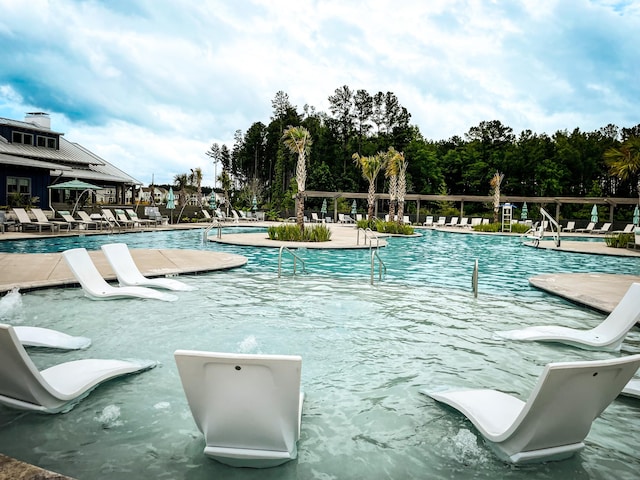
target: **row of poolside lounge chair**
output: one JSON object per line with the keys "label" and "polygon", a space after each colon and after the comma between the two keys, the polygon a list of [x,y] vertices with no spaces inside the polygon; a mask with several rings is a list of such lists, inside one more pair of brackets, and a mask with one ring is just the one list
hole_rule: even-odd
{"label": "row of poolside lounge chair", "polygon": [[103,208],[100,215],[90,215],[82,210],[76,211],[77,218],[68,211],[58,211],[61,220],[49,218],[42,209],[31,207],[30,211],[34,218],[23,208],[14,208],[13,212],[17,220],[12,226],[23,231],[36,230],[40,233],[47,231],[53,232],[65,230],[80,229],[87,230],[137,228],[154,227],[166,221],[166,217],[161,216],[157,209],[149,211],[149,218],[140,218],[133,209],[113,209]]}
{"label": "row of poolside lounge chair", "polygon": [[[302,357],[295,355],[262,355],[176,350],[174,356],[184,392],[197,428],[204,434],[205,455],[231,466],[260,468],[275,466],[296,458],[301,425],[304,396],[301,390]],[[581,450],[594,420],[621,394],[640,398],[640,380],[632,377],[640,368],[640,354],[604,360],[547,363],[526,402],[512,395],[489,389],[470,389],[439,391],[422,389],[418,392],[460,411],[471,421],[501,459],[516,464],[564,459]],[[22,345],[32,345],[47,346],[48,331],[19,332],[6,325],[0,325],[0,386],[0,402],[13,407],[55,413],[72,407],[74,403],[99,383],[123,374],[138,372],[152,367],[154,363],[136,364],[114,360],[80,360],[86,371],[80,376],[78,361],[59,365],[38,373]],[[594,329],[585,331],[557,326],[540,326],[495,333],[498,338],[521,341],[557,342],[584,349],[618,352],[628,332],[640,319],[640,283],[633,283],[610,315]],[[122,246],[112,249],[102,247],[106,255],[125,257],[125,264],[132,268]],[[74,341],[75,348],[87,348],[87,339],[81,337]],[[77,261],[92,264],[91,259],[80,255],[70,266]],[[63,345],[70,339],[63,337],[54,341]]]}
{"label": "row of poolside lounge chair", "polygon": [[424,222],[423,221],[423,226],[443,227],[454,227],[471,228],[474,226],[482,224],[489,224],[489,218],[472,218],[464,217],[460,218],[456,216],[452,217],[448,223],[445,216],[440,216],[436,222],[433,216],[427,216]]}

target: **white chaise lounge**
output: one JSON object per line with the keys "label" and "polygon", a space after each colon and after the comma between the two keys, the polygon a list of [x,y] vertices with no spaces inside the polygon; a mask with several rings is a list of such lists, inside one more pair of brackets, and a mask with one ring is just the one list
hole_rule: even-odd
{"label": "white chaise lounge", "polygon": [[13,328],[8,325],[0,324],[0,404],[14,408],[47,413],[59,413],[68,411],[100,384],[119,376],[140,372],[154,367],[156,362],[137,362],[114,360],[92,359],[76,360],[56,365],[41,371],[34,365],[21,343]]}
{"label": "white chaise lounge", "polygon": [[127,246],[125,243],[103,244],[101,248],[111,267],[115,273],[121,286],[133,286],[152,287],[177,291],[187,291],[196,290],[197,287],[189,285],[177,280],[168,278],[148,278],[142,275],[135,263]]}
{"label": "white chaise lounge", "polygon": [[189,406],[197,427],[204,435],[206,444],[204,454],[230,466],[261,468],[276,466],[296,458],[300,428],[303,398],[300,387],[302,360],[300,356],[280,355],[256,355],[179,350],[174,353],[179,373]]}
{"label": "white chaise lounge", "polygon": [[619,351],[625,337],[629,331],[640,319],[640,283],[633,283],[617,306],[601,324],[591,330],[581,330],[559,326],[534,326],[516,330],[496,332],[496,336],[511,340],[527,341],[556,342],[567,344],[580,348],[590,350]]}
{"label": "white chaise lounge", "polygon": [[22,345],[24,346],[49,348],[67,350],[75,350],[88,348],[91,344],[90,338],[79,336],[72,336],[59,331],[46,328],[29,326],[14,326],[13,329]]}
{"label": "white chaise lounge", "polygon": [[108,299],[133,297],[171,301],[177,300],[177,296],[145,287],[130,286],[120,287],[115,287],[107,283],[100,274],[90,257],[86,249],[82,248],[77,248],[64,251],[62,255],[73,274],[80,284],[86,296],[93,299]]}
{"label": "white chaise lounge", "polygon": [[554,363],[547,364],[528,400],[525,402],[511,395],[488,389],[472,389],[435,392],[420,390],[420,392],[463,413],[474,425],[501,459],[516,464],[566,459],[584,447],[584,440],[588,434],[594,421],[620,393],[640,365],[640,354],[607,360]]}

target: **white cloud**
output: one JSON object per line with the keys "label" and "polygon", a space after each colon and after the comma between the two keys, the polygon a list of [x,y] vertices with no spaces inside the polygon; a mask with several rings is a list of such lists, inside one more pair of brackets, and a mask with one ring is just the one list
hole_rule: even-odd
{"label": "white cloud", "polygon": [[637,2],[574,0],[523,0],[519,2],[488,2],[473,0],[404,1],[278,0],[139,2],[33,0],[27,10],[11,0],[0,0],[0,115],[15,118],[32,109],[50,111],[54,123],[64,127],[68,140],[77,141],[146,183],[153,172],[166,181],[190,168],[206,166],[205,152],[213,142],[232,144],[235,130],[246,130],[254,121],[269,122],[274,93],[282,89],[299,108],[307,104],[328,112],[328,96],[344,84],[355,90],[394,92],[427,138],[439,140],[463,134],[480,121],[498,119],[518,133],[524,129],[551,134],[560,129],[594,130],[609,123],[630,127],[640,122],[636,107],[640,98],[639,71],[640,13]]}

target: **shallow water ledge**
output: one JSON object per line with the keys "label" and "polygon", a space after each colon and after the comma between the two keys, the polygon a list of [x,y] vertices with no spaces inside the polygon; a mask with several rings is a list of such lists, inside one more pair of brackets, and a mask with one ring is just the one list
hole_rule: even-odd
{"label": "shallow water ledge", "polygon": [[4,455],[0,454],[0,480],[73,480],[72,477],[69,477],[46,470],[40,468],[20,461]]}

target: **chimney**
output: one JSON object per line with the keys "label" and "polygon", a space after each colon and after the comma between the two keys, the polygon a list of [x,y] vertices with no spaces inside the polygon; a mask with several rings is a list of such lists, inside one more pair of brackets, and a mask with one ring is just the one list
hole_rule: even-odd
{"label": "chimney", "polygon": [[25,118],[25,122],[33,124],[41,128],[47,129],[51,130],[51,120],[48,113],[42,112],[31,112],[26,114]]}

